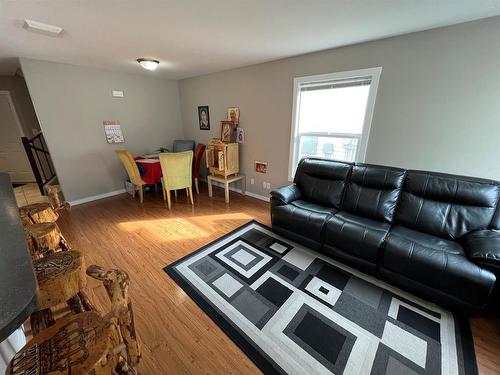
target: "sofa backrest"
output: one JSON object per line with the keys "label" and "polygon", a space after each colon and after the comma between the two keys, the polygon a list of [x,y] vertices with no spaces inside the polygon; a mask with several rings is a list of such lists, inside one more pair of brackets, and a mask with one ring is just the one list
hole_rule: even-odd
{"label": "sofa backrest", "polygon": [[351,213],[373,219],[390,223],[392,222],[405,177],[406,171],[402,169],[389,167],[357,163],[353,168],[346,189],[345,196],[343,202],[342,209]]}
{"label": "sofa backrest", "polygon": [[421,171],[408,171],[394,221],[396,223],[420,231],[450,239],[457,239],[471,231],[489,228],[494,218],[500,191],[498,183],[493,181],[469,177],[444,174]]}
{"label": "sofa backrest", "polygon": [[340,208],[343,194],[347,179],[352,168],[353,164],[329,160],[310,158],[303,158],[298,165],[294,180],[301,193],[302,198],[308,201],[315,202],[331,207]]}
{"label": "sofa backrest", "polygon": [[497,201],[497,206],[496,211],[493,218],[492,223],[491,221],[490,227],[491,229],[500,230],[500,197],[498,203]]}

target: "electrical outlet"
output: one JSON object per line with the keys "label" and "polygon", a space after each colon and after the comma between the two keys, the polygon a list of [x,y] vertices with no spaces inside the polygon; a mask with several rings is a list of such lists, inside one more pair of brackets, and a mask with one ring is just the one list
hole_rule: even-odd
{"label": "electrical outlet", "polygon": [[271,188],[270,182],[267,182],[266,184],[266,188],[268,189],[272,189]]}
{"label": "electrical outlet", "polygon": [[250,184],[253,185],[254,185],[255,181],[254,178],[251,178],[250,180]]}
{"label": "electrical outlet", "polygon": [[263,184],[263,188],[266,189],[266,182],[261,183]]}

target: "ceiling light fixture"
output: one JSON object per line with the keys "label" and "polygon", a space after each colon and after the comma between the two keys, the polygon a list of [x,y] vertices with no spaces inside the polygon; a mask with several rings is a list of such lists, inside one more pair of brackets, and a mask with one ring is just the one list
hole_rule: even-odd
{"label": "ceiling light fixture", "polygon": [[154,59],[144,58],[140,58],[136,60],[144,69],[152,71],[154,70],[158,67],[159,63],[159,61]]}
{"label": "ceiling light fixture", "polygon": [[48,35],[54,36],[58,36],[63,30],[63,28],[56,26],[28,19],[25,19],[23,26],[25,29],[30,31],[42,33]]}

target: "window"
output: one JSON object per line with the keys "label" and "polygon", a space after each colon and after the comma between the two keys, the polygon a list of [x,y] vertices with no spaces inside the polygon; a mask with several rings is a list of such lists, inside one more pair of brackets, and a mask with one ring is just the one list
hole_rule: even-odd
{"label": "window", "polygon": [[364,161],[378,83],[382,68],[373,68],[354,71],[313,76],[294,78],[294,97],[290,155],[289,175],[292,180],[301,157],[312,156],[351,162],[356,161]]}

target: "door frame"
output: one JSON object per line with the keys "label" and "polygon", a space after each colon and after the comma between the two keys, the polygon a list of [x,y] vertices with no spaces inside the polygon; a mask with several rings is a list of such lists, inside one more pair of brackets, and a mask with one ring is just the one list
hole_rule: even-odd
{"label": "door frame", "polygon": [[12,97],[10,91],[6,90],[0,90],[0,95],[6,95],[7,99],[8,102],[11,109],[21,137],[25,137],[25,133],[20,121],[16,108],[12,99]]}

